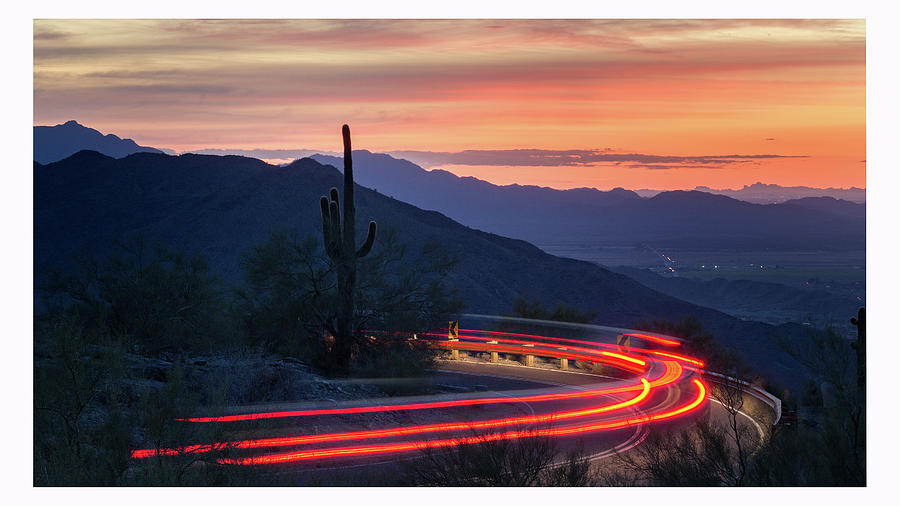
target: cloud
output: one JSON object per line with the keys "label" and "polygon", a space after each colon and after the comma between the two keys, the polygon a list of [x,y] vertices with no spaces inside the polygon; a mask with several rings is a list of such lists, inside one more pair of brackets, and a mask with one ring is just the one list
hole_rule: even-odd
{"label": "cloud", "polygon": [[739,154],[683,156],[634,153],[612,153],[607,148],[590,150],[552,150],[530,149],[500,150],[469,150],[457,152],[405,151],[391,151],[392,155],[410,160],[424,167],[447,165],[502,166],[591,166],[601,164],[624,164],[629,167],[640,167],[656,170],[665,170],[677,168],[717,168],[764,159],[806,158],[806,155],[754,154],[745,155]]}
{"label": "cloud", "polygon": [[70,38],[72,34],[67,32],[50,28],[44,28],[37,22],[35,22],[34,29],[34,33],[33,37],[35,42],[50,41],[61,41]]}
{"label": "cloud", "polygon": [[[199,20],[56,20],[34,21],[34,121],[52,123],[74,118],[109,131],[124,132],[148,145],[165,145],[180,150],[211,147],[280,148],[291,145],[335,150],[334,124],[350,123],[361,142],[372,150],[419,149],[423,165],[445,164],[449,152],[464,149],[587,147],[601,145],[625,147],[618,152],[595,150],[519,153],[463,153],[451,157],[468,166],[519,163],[532,167],[642,164],[662,177],[674,176],[676,167],[729,167],[753,158],[669,157],[620,152],[624,149],[655,153],[742,153],[758,151],[758,131],[783,140],[763,151],[801,152],[812,145],[830,149],[844,141],[855,160],[863,157],[865,109],[865,20]],[[863,132],[853,147],[845,140],[850,129]],[[817,139],[797,139],[797,132],[816,132]],[[810,125],[832,125],[834,117],[845,123],[821,130]]]}
{"label": "cloud", "polygon": [[685,169],[703,169],[707,170],[712,169],[722,169],[727,167],[724,165],[691,165],[669,164],[629,164],[625,167],[632,168],[641,168],[649,170],[662,170]]}

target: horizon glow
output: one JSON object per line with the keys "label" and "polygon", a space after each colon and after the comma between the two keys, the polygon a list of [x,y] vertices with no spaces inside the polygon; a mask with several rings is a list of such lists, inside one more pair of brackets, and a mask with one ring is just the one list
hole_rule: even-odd
{"label": "horizon glow", "polygon": [[[55,125],[69,120],[146,145],[181,152],[208,149],[304,149],[325,152],[340,151],[336,134],[344,122],[353,128],[357,146],[376,152],[416,151],[457,153],[468,150],[575,150],[671,157],[713,157],[701,164],[685,160],[669,163],[603,161],[572,165],[504,165],[502,153],[488,164],[448,163],[431,166],[498,184],[531,184],[563,189],[575,187],[681,189],[703,186],[735,189],[758,181],[785,186],[866,187],[866,21],[862,20],[50,20],[34,20],[34,125]],[[713,159],[728,155],[778,155],[727,162]]]}

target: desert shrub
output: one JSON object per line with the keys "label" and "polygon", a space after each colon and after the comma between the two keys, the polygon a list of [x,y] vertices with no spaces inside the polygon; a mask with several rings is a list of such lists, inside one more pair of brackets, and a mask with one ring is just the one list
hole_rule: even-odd
{"label": "desert shrub", "polygon": [[169,373],[166,381],[161,388],[148,392],[141,400],[136,421],[137,430],[141,435],[136,445],[143,449],[177,449],[176,454],[157,455],[133,461],[127,481],[128,485],[153,486],[245,485],[249,476],[246,471],[217,463],[219,459],[230,456],[234,448],[218,446],[211,451],[198,452],[184,449],[184,445],[191,443],[206,443],[232,440],[225,432],[224,424],[214,423],[197,424],[179,420],[196,415],[201,393],[190,387],[185,377],[185,370],[183,364],[176,364]]}
{"label": "desert shrub", "polygon": [[353,376],[372,378],[404,378],[422,376],[426,369],[434,365],[435,357],[432,349],[420,340],[414,340],[401,336],[379,336],[360,346],[360,357],[354,361]]}
{"label": "desert shrub", "polygon": [[80,326],[70,321],[57,319],[36,325],[35,341],[33,446],[34,452],[34,486],[116,485],[120,483],[129,462],[132,422],[123,393],[118,383],[125,373],[122,364],[123,350],[119,347],[109,346],[99,347],[91,345]]}
{"label": "desert shrub", "polygon": [[699,420],[686,430],[653,431],[642,444],[630,452],[619,456],[634,484],[664,486],[724,486],[741,484],[743,474],[740,469],[739,457],[724,427],[706,420]]}
{"label": "desert shrub", "polygon": [[832,332],[812,335],[809,340],[797,341],[804,343],[804,349],[788,348],[797,359],[817,374],[816,381],[808,381],[804,401],[822,403],[818,384],[830,384],[829,399],[822,408],[817,409],[816,423],[771,427],[761,442],[749,428],[741,429],[736,422],[738,411],[744,409],[740,384],[717,384],[710,394],[722,403],[727,415],[724,421],[701,419],[686,429],[665,433],[656,432],[630,453],[620,457],[628,473],[605,476],[603,481],[608,484],[623,484],[623,476],[632,476],[630,484],[685,486],[697,485],[756,486],[864,486],[866,482],[865,457],[865,405],[859,394],[848,343]]}
{"label": "desert shrub", "polygon": [[456,445],[448,448],[426,448],[421,451],[418,459],[411,460],[405,468],[405,485],[432,486],[583,486],[592,484],[597,478],[581,447],[568,453],[558,465],[553,464],[559,452],[555,441],[550,437],[535,435],[513,439],[495,439],[489,434],[480,434],[476,443]]}
{"label": "desert shrub", "polygon": [[824,332],[809,331],[808,339],[783,340],[780,344],[796,360],[812,371],[815,384],[826,387],[825,391],[820,390],[823,408],[815,430],[810,430],[811,455],[816,455],[816,467],[811,479],[818,483],[825,483],[837,486],[860,486],[866,483],[866,409],[865,390],[860,388],[857,376],[857,357],[850,344],[831,327]]}
{"label": "desert shrub", "polygon": [[800,403],[805,406],[809,406],[822,407],[822,399],[821,388],[814,380],[810,378],[804,384],[801,392]]}
{"label": "desert shrub", "polygon": [[566,455],[565,460],[558,465],[546,469],[540,480],[540,485],[545,486],[560,487],[564,486],[575,487],[595,486],[599,483],[600,479],[599,471],[594,468],[591,462],[585,454],[583,445],[579,444],[574,449],[569,451]]}
{"label": "desert shrub", "polygon": [[[248,475],[246,471],[226,468],[215,463],[218,454],[183,454],[134,461],[130,455],[135,448],[169,448],[190,441],[199,442],[225,440],[222,427],[216,424],[188,424],[175,419],[192,413],[198,407],[199,389],[187,381],[184,366],[175,363],[162,382],[144,376],[140,367],[129,367],[129,361],[149,361],[128,353],[121,344],[87,335],[81,322],[58,316],[52,319],[43,319],[35,323],[34,379],[33,472],[34,486],[74,486],[252,484],[237,478]],[[215,410],[221,400],[211,397],[207,409]]]}
{"label": "desert shrub", "polygon": [[537,485],[542,471],[553,461],[554,449],[551,440],[545,437],[533,437],[504,440],[491,440],[485,436],[477,443],[457,445],[450,448],[427,449],[422,451],[421,461],[415,463],[410,469],[412,484],[423,486],[530,486]]}
{"label": "desert shrub", "polygon": [[[399,243],[394,233],[389,230],[380,234],[371,253],[360,260],[353,327],[357,329],[350,368],[353,374],[375,374],[379,369],[400,375],[418,374],[429,364],[430,354],[427,349],[416,347],[407,349],[404,338],[394,343],[389,338],[391,333],[402,332],[406,335],[443,326],[462,306],[460,297],[446,286],[445,279],[456,262],[442,254],[436,245],[426,243],[418,255],[408,255],[406,246]],[[320,241],[314,238],[300,238],[289,233],[277,233],[244,257],[245,283],[237,292],[240,312],[250,342],[274,351],[299,356],[326,374],[344,372],[333,367],[331,332],[337,308],[336,277],[333,261],[321,250]],[[378,342],[372,344],[364,330],[380,331]]]}
{"label": "desert shrub", "polygon": [[684,340],[683,350],[689,355],[702,358],[706,364],[707,369],[743,377],[749,375],[749,368],[740,356],[733,351],[723,347],[717,342],[712,334],[704,328],[701,321],[696,316],[688,316],[676,322],[661,320],[639,322],[634,326],[638,329],[670,335]]}
{"label": "desert shrub", "polygon": [[209,351],[224,345],[235,344],[237,337],[229,320],[228,306],[222,286],[203,258],[161,248],[148,248],[141,239],[127,243],[119,243],[112,254],[102,261],[89,257],[80,259],[77,271],[67,272],[56,270],[49,272],[39,288],[43,298],[43,309],[37,317],[46,319],[64,313],[96,340],[105,336],[117,341],[124,342],[146,354],[156,354],[162,352]]}
{"label": "desert shrub", "polygon": [[521,296],[514,301],[512,311],[514,315],[522,318],[565,322],[584,323],[588,323],[596,317],[597,312],[583,311],[573,306],[568,305],[558,300],[551,309],[547,309],[540,300],[529,300],[525,296]]}

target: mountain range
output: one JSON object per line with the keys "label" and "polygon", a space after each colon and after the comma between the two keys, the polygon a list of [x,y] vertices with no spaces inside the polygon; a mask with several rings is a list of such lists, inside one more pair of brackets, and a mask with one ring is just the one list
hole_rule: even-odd
{"label": "mountain range", "polygon": [[[117,159],[92,151],[82,151],[66,159],[46,165],[34,162],[34,259],[36,282],[49,267],[72,268],[74,257],[85,252],[101,258],[109,252],[115,240],[136,237],[206,257],[212,267],[231,284],[241,283],[240,258],[276,231],[291,230],[316,237],[322,233],[318,199],[332,187],[341,187],[342,176],[338,170],[307,158],[283,167],[270,165],[255,159],[227,156],[138,153]],[[463,295],[469,312],[507,314],[516,298],[523,295],[551,304],[557,300],[597,313],[596,322],[627,327],[652,319],[676,320],[689,315],[697,316],[726,346],[737,350],[769,377],[795,388],[804,376],[801,367],[777,346],[779,337],[803,338],[809,331],[800,325],[775,326],[742,320],[659,293],[627,277],[591,263],[549,255],[529,243],[470,228],[434,211],[427,211],[359,185],[356,190],[357,224],[374,218],[383,230],[394,229],[401,241],[414,246],[433,240],[459,259],[459,265],[447,281]]]}
{"label": "mountain range", "polygon": [[[782,285],[720,280],[703,282],[660,277],[648,271],[620,268],[615,273],[593,264],[549,255],[529,244],[499,235],[531,240],[538,245],[560,240],[609,245],[649,245],[653,247],[865,249],[865,205],[825,196],[794,199],[779,205],[758,205],[700,191],[662,192],[647,198],[621,187],[607,192],[589,188],[566,190],[516,185],[501,186],[439,170],[426,170],[406,160],[362,150],[353,152],[359,186],[357,198],[361,224],[373,217],[412,245],[435,239],[462,261],[451,282],[464,294],[470,311],[504,314],[520,294],[550,303],[562,301],[597,313],[597,323],[627,326],[653,319],[674,320],[687,315],[700,316],[706,326],[772,377],[795,387],[801,376],[796,363],[775,345],[776,337],[807,335],[809,330],[796,324],[768,325],[725,315],[758,317],[763,313],[775,314],[770,322],[788,321],[812,306],[840,318],[853,303],[823,294],[788,290]],[[230,284],[241,283],[240,257],[275,231],[292,229],[305,235],[321,233],[316,198],[339,183],[341,158],[320,153],[280,167],[241,156],[161,155],[160,151],[90,129],[72,121],[53,127],[35,127],[35,280],[50,266],[72,267],[72,257],[88,251],[103,257],[115,240],[137,236],[203,255]],[[104,152],[82,151],[57,163],[40,162],[84,146],[99,146]],[[777,185],[752,185],[775,191]]]}
{"label": "mountain range", "polygon": [[137,152],[144,152],[163,153],[158,149],[139,145],[130,139],[123,139],[113,134],[104,134],[94,129],[86,127],[73,120],[53,126],[33,126],[33,160],[44,164],[61,160],[70,156],[82,150],[94,150],[115,158],[119,158]]}
{"label": "mountain range", "polygon": [[[653,247],[720,250],[729,249],[789,251],[806,250],[865,250],[865,205],[826,197],[793,200],[778,204],[760,205],[698,191],[667,191],[646,199],[632,191],[619,188],[608,191],[585,188],[558,190],[544,187],[513,185],[499,186],[471,177],[461,177],[439,169],[428,171],[408,161],[388,155],[354,150],[355,177],[360,184],[425,209],[435,210],[471,227],[531,242],[539,246],[575,240],[598,247],[649,245]],[[342,158],[328,155],[312,155],[317,161],[339,167]]]}
{"label": "mountain range", "polygon": [[[751,185],[746,185],[740,189],[715,189],[704,186],[698,186],[693,189],[707,193],[729,196],[736,199],[759,204],[783,203],[790,200],[811,197],[826,197],[861,204],[866,203],[866,192],[865,188],[852,187],[848,188],[815,188],[803,186],[791,186],[787,187],[774,184],[766,184],[757,182]],[[663,192],[661,190],[641,189],[634,191],[643,197],[651,197]]]}

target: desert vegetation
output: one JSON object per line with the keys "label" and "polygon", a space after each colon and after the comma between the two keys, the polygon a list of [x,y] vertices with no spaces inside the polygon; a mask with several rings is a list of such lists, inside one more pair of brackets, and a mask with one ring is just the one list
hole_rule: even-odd
{"label": "desert vegetation", "polygon": [[[81,255],[73,268],[42,272],[36,288],[34,326],[34,485],[244,485],[287,484],[280,475],[217,463],[234,449],[225,444],[201,453],[184,448],[162,458],[131,459],[131,450],[177,448],[182,441],[226,441],[226,429],[218,424],[188,424],[177,420],[200,412],[219,413],[229,405],[323,398],[352,399],[396,394],[405,388],[365,382],[373,378],[421,378],[433,363],[434,354],[408,334],[440,328],[462,310],[462,298],[445,282],[458,261],[437,243],[425,241],[410,247],[395,230],[370,223],[363,243],[357,246],[349,131],[345,128],[344,202],[335,187],[321,201],[322,237],[305,236],[294,230],[279,230],[241,256],[242,281],[236,286],[224,282],[203,257],[148,243],[140,238],[122,239],[103,256]],[[738,421],[747,407],[741,384],[718,384],[711,393],[727,412],[724,425],[701,419],[685,430],[656,432],[632,452],[598,466],[581,450],[562,451],[554,440],[535,436],[511,441],[484,436],[480,442],[417,454],[403,473],[385,477],[379,484],[436,486],[751,485],[865,485],[865,320],[862,311],[853,322],[861,331],[852,349],[834,333],[811,333],[808,339],[783,344],[783,348],[814,374],[797,396],[776,385],[764,385],[784,399],[786,411],[800,410],[799,423],[773,427],[760,436]],[[649,321],[638,327],[681,337],[686,351],[705,360],[710,369],[760,383],[742,358],[720,344],[696,317],[673,322]],[[559,302],[552,306],[521,296],[512,305],[512,314],[523,318],[578,323],[591,322],[599,313]],[[363,378],[336,387],[329,378]]]}
{"label": "desert vegetation", "polygon": [[[247,484],[251,473],[215,464],[229,448],[131,461],[131,450],[138,448],[173,448],[181,441],[221,441],[223,427],[176,421],[199,411],[218,412],[226,405],[266,401],[289,401],[324,395],[315,389],[329,388],[327,377],[352,375],[359,378],[421,376],[434,359],[430,350],[404,338],[393,338],[393,331],[413,332],[434,329],[462,307],[460,300],[443,282],[456,263],[428,243],[413,260],[391,230],[385,230],[374,244],[374,223],[362,248],[347,256],[338,250],[337,223],[328,222],[324,212],[325,239],[301,238],[288,232],[276,233],[244,256],[245,282],[233,290],[220,280],[203,258],[148,245],[142,240],[121,241],[106,258],[82,256],[76,269],[50,271],[37,288],[34,324],[34,484],[39,485],[214,485]],[[392,392],[362,382],[335,388],[328,397],[370,397]],[[345,234],[353,226],[345,202]],[[336,190],[328,207],[329,213],[336,205]],[[352,172],[348,171],[346,188],[352,186]]]}

